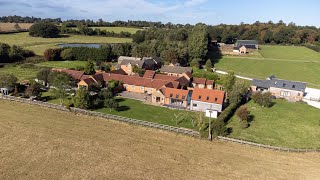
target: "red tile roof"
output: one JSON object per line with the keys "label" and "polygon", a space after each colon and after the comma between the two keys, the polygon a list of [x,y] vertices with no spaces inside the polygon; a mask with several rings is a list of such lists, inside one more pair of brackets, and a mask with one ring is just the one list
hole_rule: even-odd
{"label": "red tile roof", "polygon": [[201,84],[206,85],[206,79],[204,78],[195,78],[194,76],[192,83]]}
{"label": "red tile roof", "polygon": [[68,74],[73,78],[76,80],[80,81],[82,76],[84,75],[84,72],[80,71],[72,70],[68,69],[52,68],[52,71],[63,72]]}
{"label": "red tile roof", "polygon": [[177,99],[186,101],[188,96],[189,91],[188,90],[178,89],[170,88],[166,88],[164,89],[160,89],[164,92],[164,96],[167,98]]}
{"label": "red tile roof", "polygon": [[193,91],[191,99],[194,100],[198,101],[211,103],[220,104],[222,105],[224,100],[225,93],[226,92],[217,90],[205,89],[195,88]]}
{"label": "red tile roof", "polygon": [[170,76],[162,74],[155,74],[154,77],[154,79],[159,79],[163,80],[174,81],[178,79],[180,77],[174,76]]}
{"label": "red tile roof", "polygon": [[215,81],[213,80],[207,80],[206,84],[209,85],[213,85]]}
{"label": "red tile roof", "polygon": [[151,70],[146,70],[145,75],[144,73],[144,78],[154,78],[156,72]]}

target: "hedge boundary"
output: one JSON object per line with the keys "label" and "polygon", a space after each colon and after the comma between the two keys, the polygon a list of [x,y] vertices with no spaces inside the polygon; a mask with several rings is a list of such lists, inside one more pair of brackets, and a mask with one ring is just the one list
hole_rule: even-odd
{"label": "hedge boundary", "polygon": [[[180,128],[162,124],[134,119],[115,115],[108,114],[92,111],[76,108],[70,107],[72,108],[68,109],[63,106],[58,105],[40,101],[33,101],[28,99],[20,98],[12,96],[0,95],[0,99],[19,102],[28,104],[37,105],[43,107],[54,109],[67,112],[71,112],[76,114],[80,114],[95,117],[122,122],[129,124],[131,124],[148,127],[173,132],[180,134],[187,135],[193,137],[200,138],[200,133],[196,131],[188,129]],[[294,148],[289,148],[274,146],[261,144],[253,142],[221,136],[218,136],[217,139],[223,141],[231,142],[241,144],[272,150],[286,152],[296,152],[300,153],[313,152],[320,152],[320,149],[315,149],[317,148],[312,149]]]}

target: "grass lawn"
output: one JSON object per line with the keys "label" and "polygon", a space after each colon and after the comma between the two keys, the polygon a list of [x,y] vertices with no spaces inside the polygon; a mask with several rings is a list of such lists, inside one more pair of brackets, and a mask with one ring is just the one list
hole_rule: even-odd
{"label": "grass lawn", "polygon": [[92,29],[96,29],[96,28],[101,30],[105,30],[110,32],[112,31],[116,33],[119,33],[123,31],[124,32],[130,32],[128,33],[134,34],[139,30],[144,30],[142,29],[137,28],[123,27],[91,27]]}
{"label": "grass lawn", "polygon": [[1,68],[0,69],[0,73],[8,73],[13,74],[17,77],[19,81],[26,80],[34,79],[35,78],[38,71],[39,70],[35,67],[36,68],[24,68],[20,66],[22,65],[6,65],[5,67]]}
{"label": "grass lawn", "polygon": [[215,66],[218,69],[235,72],[237,74],[254,78],[264,79],[269,76],[274,74],[276,77],[289,80],[308,82],[308,86],[311,86],[320,88],[320,80],[319,76],[320,68],[320,63],[310,62],[300,62],[292,61],[294,62],[282,61],[277,61],[265,59],[253,59],[235,58],[225,57],[218,62]]}
{"label": "grass lawn", "polygon": [[57,44],[70,43],[121,43],[130,42],[133,40],[130,38],[121,38],[109,37],[93,36],[71,35],[69,36],[71,37],[54,38],[50,38],[30,37],[27,32],[23,32],[25,33],[5,34],[0,34],[0,42],[2,43],[6,43],[10,45],[18,45],[23,47],[27,49],[33,50],[37,55],[43,55],[44,50],[48,48],[55,48]]}
{"label": "grass lawn", "polygon": [[294,60],[301,60],[320,61],[320,53],[317,52],[305,47],[301,46],[275,46],[267,45],[264,45],[260,46],[261,50],[259,51],[261,55],[265,58],[279,59]]}
{"label": "grass lawn", "polygon": [[79,66],[85,66],[86,61],[47,61],[39,63],[36,65],[38,66],[50,67],[55,68],[66,68],[70,69],[71,68],[75,68]]}
{"label": "grass lawn", "polygon": [[263,108],[259,106],[251,101],[246,105],[245,105],[254,117],[254,119],[251,123],[250,127],[246,129],[241,128],[241,124],[236,116],[232,117],[228,126],[233,128],[233,133],[229,136],[236,138],[242,139],[264,144],[286,147],[301,148],[320,148],[320,113],[319,109],[314,108],[306,104],[300,103],[290,103],[284,100],[275,100],[275,105],[270,108]]}
{"label": "grass lawn", "polygon": [[[120,110],[118,111],[112,110],[112,112],[110,113],[109,109],[105,108],[96,110],[96,111],[111,114],[117,115],[135,119],[143,120],[148,121],[174,126],[189,128],[193,128],[191,123],[190,116],[195,114],[196,113],[192,112],[177,110],[173,110],[168,108],[150,105],[144,104],[143,102],[135,100],[122,98],[116,98],[119,102]],[[183,122],[177,125],[176,126],[176,122],[172,119],[174,117],[174,113],[178,114],[182,114],[187,118]]]}
{"label": "grass lawn", "polygon": [[319,76],[320,68],[320,53],[316,52],[304,47],[280,46],[262,46],[260,52],[265,58],[249,57],[237,57],[225,56],[216,63],[215,66],[218,69],[228,71],[232,71],[237,74],[254,78],[259,78],[264,79],[269,76],[274,74],[276,77],[284,79],[291,80],[307,82],[309,86],[313,87],[320,88],[320,80]]}

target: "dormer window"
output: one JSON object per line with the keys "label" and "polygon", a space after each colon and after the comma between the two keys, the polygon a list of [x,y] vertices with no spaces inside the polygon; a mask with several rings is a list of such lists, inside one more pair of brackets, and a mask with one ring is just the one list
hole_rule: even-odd
{"label": "dormer window", "polygon": [[170,97],[173,97],[173,94],[171,92]]}
{"label": "dormer window", "polygon": [[218,98],[213,99],[215,100],[216,103],[218,99]]}
{"label": "dormer window", "polygon": [[283,87],[287,86],[285,85],[287,84],[283,83]]}
{"label": "dormer window", "polygon": [[183,94],[182,99],[185,99],[185,96]]}
{"label": "dormer window", "polygon": [[201,96],[199,96],[198,99],[201,99]]}
{"label": "dormer window", "polygon": [[176,96],[176,99],[180,98],[179,97],[178,93]]}
{"label": "dormer window", "polygon": [[209,96],[207,96],[206,100],[209,100]]}
{"label": "dormer window", "polygon": [[292,88],[295,88],[295,85],[292,85]]}

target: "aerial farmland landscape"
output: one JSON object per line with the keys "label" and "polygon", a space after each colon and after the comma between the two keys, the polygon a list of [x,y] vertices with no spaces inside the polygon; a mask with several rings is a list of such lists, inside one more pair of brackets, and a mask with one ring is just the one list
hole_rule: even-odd
{"label": "aerial farmland landscape", "polygon": [[148,0],[120,1],[46,1],[34,0],[28,1],[0,1],[0,179],[313,179],[320,179],[320,25],[318,9],[320,3],[314,0],[285,2],[272,1],[220,2],[201,0],[154,1]]}

